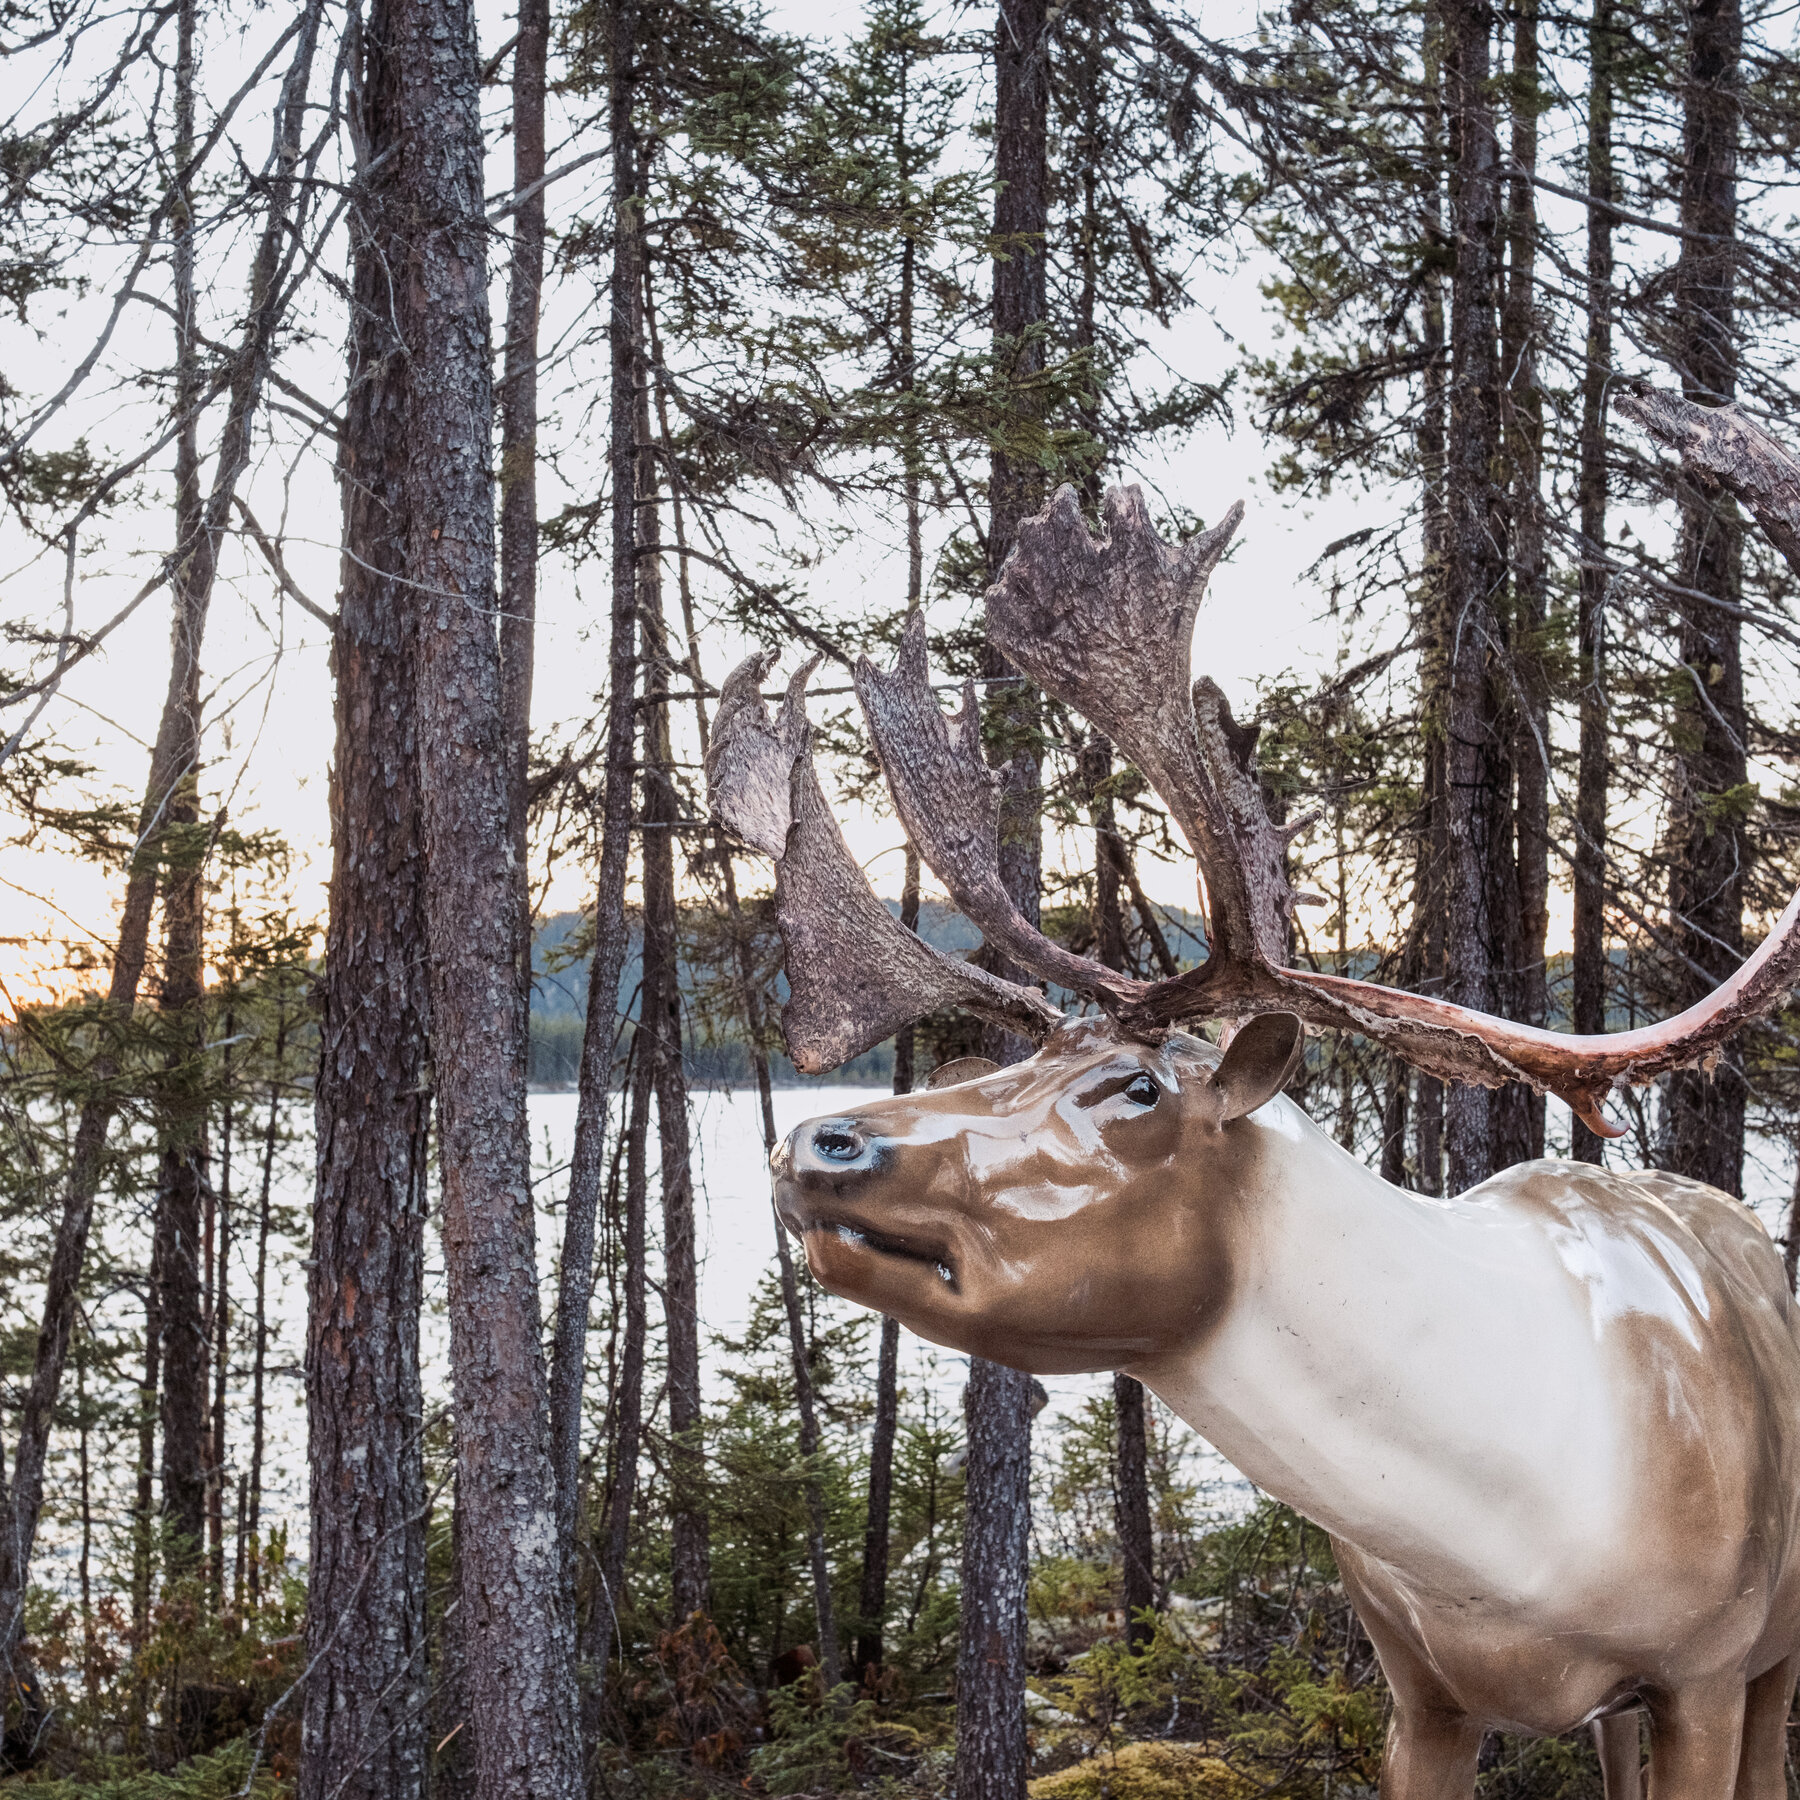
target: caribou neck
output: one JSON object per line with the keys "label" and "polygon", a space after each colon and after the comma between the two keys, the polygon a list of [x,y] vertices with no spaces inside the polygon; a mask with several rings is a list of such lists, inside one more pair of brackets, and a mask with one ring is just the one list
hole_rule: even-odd
{"label": "caribou neck", "polygon": [[1522,1208],[1478,1189],[1450,1201],[1404,1192],[1365,1169],[1285,1099],[1253,1116],[1269,1142],[1257,1191],[1244,1196],[1234,1236],[1232,1292],[1224,1314],[1196,1347],[1133,1371],[1256,1484],[1363,1551],[1447,1590],[1513,1596],[1559,1581],[1598,1517],[1619,1503],[1620,1433],[1587,1317],[1566,1269]]}

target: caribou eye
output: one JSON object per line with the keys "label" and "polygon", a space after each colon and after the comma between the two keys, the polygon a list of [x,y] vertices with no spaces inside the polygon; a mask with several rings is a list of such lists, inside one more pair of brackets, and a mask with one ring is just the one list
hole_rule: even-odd
{"label": "caribou eye", "polygon": [[1149,1107],[1155,1104],[1162,1090],[1156,1080],[1146,1072],[1140,1072],[1125,1087],[1122,1091],[1126,1097],[1138,1105]]}

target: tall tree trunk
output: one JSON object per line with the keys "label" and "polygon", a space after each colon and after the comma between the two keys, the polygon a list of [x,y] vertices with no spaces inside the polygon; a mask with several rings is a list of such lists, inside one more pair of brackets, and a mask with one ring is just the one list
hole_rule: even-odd
{"label": "tall tree trunk", "polygon": [[[134,1657],[141,1659],[147,1649],[150,1609],[154,1585],[157,1526],[155,1499],[155,1450],[160,1371],[161,1333],[159,1295],[152,1249],[152,1263],[146,1277],[145,1322],[141,1376],[138,1388],[136,1474],[133,1519],[132,1638]],[[137,1686],[143,1689],[141,1669]]]}
{"label": "tall tree trunk", "polygon": [[[855,1648],[855,1672],[864,1681],[883,1664],[890,1566],[893,1462],[898,1422],[898,1371],[899,1321],[885,1315],[881,1321],[878,1350],[875,1412],[872,1423],[866,1520],[859,1598],[860,1623]],[[896,1092],[911,1091],[896,1085]]]}
{"label": "tall tree trunk", "polygon": [[1142,1616],[1155,1606],[1154,1544],[1148,1485],[1146,1394],[1141,1382],[1123,1373],[1114,1373],[1113,1382],[1116,1423],[1115,1521],[1122,1559],[1122,1598],[1129,1642],[1136,1647],[1149,1642],[1155,1627]]}
{"label": "tall tree trunk", "polygon": [[[176,350],[175,402],[180,423],[175,462],[176,543],[182,547],[174,572],[176,659],[186,678],[177,706],[174,754],[182,772],[167,802],[163,885],[164,961],[160,1000],[171,1040],[161,1102],[159,1178],[154,1231],[161,1331],[161,1496],[173,1574],[191,1570],[204,1547],[206,1480],[205,1433],[208,1361],[200,1255],[206,1155],[203,1087],[204,911],[197,788],[201,749],[201,649],[208,596],[198,585],[203,520],[198,429],[202,385],[194,271],[194,219],[190,178],[180,180],[180,197],[172,214]],[[189,172],[194,150],[195,0],[180,0],[175,77],[175,158],[178,169]]]}
{"label": "tall tree trunk", "polygon": [[[232,1228],[231,1191],[234,1116],[231,1102],[232,1062],[227,1049],[222,1078],[226,1096],[221,1111],[219,1175],[214,1196],[215,1231],[209,1320],[212,1387],[208,1442],[208,1538],[211,1590],[215,1609],[224,1607],[224,1499],[228,1444],[226,1419],[230,1355],[230,1292],[229,1273]],[[234,1035],[234,1017],[228,1009],[221,1034],[228,1045]]]}
{"label": "tall tree trunk", "polygon": [[[1155,1605],[1153,1546],[1146,1449],[1145,1393],[1140,1381],[1122,1372],[1113,1376],[1115,1416],[1114,1509],[1122,1563],[1122,1600],[1128,1641],[1135,1645],[1147,1642],[1154,1629],[1140,1616]],[[1083,749],[1081,781],[1094,821],[1095,863],[1095,928],[1098,960],[1108,968],[1123,971],[1126,963],[1123,908],[1121,898],[1121,865],[1127,853],[1117,831],[1114,805],[1106,785],[1111,775],[1112,745],[1097,733]]]}
{"label": "tall tree trunk", "polygon": [[[1511,90],[1511,168],[1507,226],[1508,257],[1502,323],[1506,455],[1512,584],[1511,755],[1515,781],[1516,897],[1508,911],[1513,919],[1512,1017],[1541,1028],[1549,1018],[1546,955],[1549,883],[1549,757],[1548,690],[1544,640],[1547,627],[1547,576],[1542,462],[1544,404],[1538,374],[1536,170],[1541,99],[1537,0],[1525,0],[1513,13],[1513,61]],[[1498,1147],[1502,1164],[1539,1158],[1544,1152],[1545,1099],[1524,1084],[1512,1084],[1499,1100],[1504,1130]]]}
{"label": "tall tree trunk", "polygon": [[536,189],[514,208],[503,373],[499,399],[502,431],[500,470],[500,641],[502,705],[510,773],[509,820],[516,894],[518,976],[529,1012],[531,984],[531,910],[528,856],[528,781],[538,553],[536,462],[539,324],[545,250],[545,108],[550,0],[520,0],[513,56],[512,117],[515,195]]}
{"label": "tall tree trunk", "polygon": [[[663,623],[660,566],[660,525],[655,471],[651,465],[640,476],[639,612],[645,636],[643,867],[645,1006],[642,1017],[657,1099],[663,1222],[664,1298],[673,1544],[671,1574],[676,1623],[710,1608],[710,1558],[702,1429],[697,1263],[686,1078],[683,1064],[674,839],[681,808],[675,787],[667,694],[672,661]],[[641,395],[639,434],[643,460],[649,462],[648,393]]]}
{"label": "tall tree trunk", "polygon": [[[1502,999],[1504,917],[1495,918],[1502,845],[1510,836],[1510,780],[1494,714],[1493,660],[1500,636],[1492,599],[1503,575],[1493,470],[1500,447],[1495,302],[1502,196],[1489,65],[1494,16],[1484,0],[1444,0],[1452,218],[1455,242],[1451,319],[1451,375],[1446,475],[1447,703],[1444,720],[1447,832],[1446,999],[1488,1012]],[[1448,1188],[1457,1193],[1485,1179],[1495,1167],[1495,1106],[1491,1090],[1458,1084],[1445,1095],[1445,1142]]]}
{"label": "tall tree trunk", "polygon": [[610,648],[601,848],[595,901],[595,947],[589,974],[551,1368],[551,1421],[559,1541],[571,1549],[576,1541],[582,1410],[597,1211],[606,1176],[606,1132],[618,1024],[619,986],[628,946],[625,900],[632,822],[636,738],[638,421],[640,412],[643,267],[640,155],[633,120],[638,11],[635,0],[616,0],[609,13],[609,86],[614,236],[609,288],[611,531]]}
{"label": "tall tree trunk", "polygon": [[167,806],[191,767],[180,759],[187,696],[217,565],[217,550],[237,485],[249,458],[251,433],[286,295],[280,273],[300,236],[294,218],[301,129],[323,0],[309,0],[277,105],[264,226],[252,265],[249,318],[232,363],[227,413],[199,539],[176,547],[187,566],[177,594],[174,656],[129,867],[103,1021],[107,1037],[90,1070],[90,1096],[83,1105],[72,1145],[67,1183],[45,1280],[45,1297],[20,1419],[11,1486],[0,1485],[0,1670],[17,1672],[22,1607],[42,1501],[44,1462],[75,1314],[115,1096],[113,1085],[120,1063],[111,1035],[129,1029],[143,974],[162,853]]}
{"label": "tall tree trunk", "polygon": [[[1677,600],[1678,695],[1671,734],[1676,750],[1671,828],[1670,898],[1674,954],[1671,1011],[1695,1003],[1736,970],[1743,958],[1744,876],[1751,848],[1740,622],[1699,597]],[[1738,0],[1698,0],[1687,9],[1689,32],[1684,89],[1684,154],[1680,220],[1684,232],[1676,273],[1676,348],[1685,397],[1713,405],[1733,399],[1738,357],[1734,305],[1742,18]],[[1713,1072],[1688,1070],[1671,1074],[1664,1098],[1667,1167],[1741,1195],[1747,1090],[1740,1049],[1734,1041]],[[1741,596],[1742,533],[1736,502],[1691,482],[1681,483],[1681,581],[1689,590],[1736,605]]]}
{"label": "tall tree trunk", "polygon": [[[1448,883],[1448,819],[1446,734],[1449,687],[1447,439],[1449,398],[1443,273],[1435,262],[1422,273],[1421,315],[1425,368],[1417,445],[1421,475],[1421,684],[1423,692],[1424,759],[1419,892],[1421,991],[1436,998],[1446,993],[1445,918]],[[1443,248],[1447,238],[1438,165],[1443,153],[1444,22],[1440,6],[1426,7],[1421,36],[1424,98],[1424,139],[1432,185],[1425,207],[1427,236],[1434,248]],[[1421,1075],[1417,1080],[1414,1114],[1415,1180],[1421,1193],[1442,1194],[1444,1177],[1445,1088],[1439,1080]]]}
{"label": "tall tree trunk", "polygon": [[[408,53],[405,24],[390,5],[375,3],[364,26],[361,141],[372,164],[352,230],[353,311],[341,471],[345,550],[332,658],[335,687],[331,878],[315,1095],[316,1158],[306,1355],[311,1520],[306,1682],[299,1784],[301,1800],[422,1796],[425,1790],[425,1505],[418,1328],[429,1181],[431,1019],[426,962],[426,881],[414,674],[418,621],[407,591],[408,358],[395,315],[406,206],[396,145],[407,128],[400,61]],[[264,1146],[255,1403],[261,1423],[267,1196],[279,1123],[278,1071]],[[253,1451],[252,1507],[260,1524],[261,1432]]]}
{"label": "tall tree trunk", "polygon": [[289,1027],[285,1003],[278,1015],[273,1050],[275,1074],[270,1083],[268,1119],[264,1135],[259,1183],[256,1261],[255,1265],[251,1389],[251,1451],[248,1478],[246,1525],[252,1546],[247,1569],[248,1588],[253,1606],[261,1601],[261,1557],[260,1527],[265,1445],[268,1330],[267,1285],[274,1159],[279,1138],[281,1081]]}
{"label": "tall tree trunk", "polygon": [[[606,1631],[596,1646],[599,1661],[619,1650],[617,1622],[626,1601],[626,1570],[642,1434],[642,1390],[647,1330],[646,1241],[647,1208],[647,1141],[654,1073],[647,1042],[636,1041],[630,1063],[627,1113],[623,1237],[625,1331],[611,1409],[612,1439],[612,1482],[606,1512],[607,1535],[601,1553],[602,1607],[596,1609],[596,1620],[604,1615]],[[648,990],[652,977],[647,966],[641,1005],[653,999]]]}
{"label": "tall tree trunk", "polygon": [[[1609,769],[1605,647],[1608,488],[1606,394],[1612,359],[1613,265],[1613,161],[1614,63],[1617,47],[1611,0],[1595,0],[1588,33],[1589,73],[1587,183],[1596,203],[1587,208],[1586,326],[1578,475],[1579,528],[1581,545],[1577,636],[1579,723],[1573,876],[1573,1030],[1582,1035],[1605,1031],[1608,975],[1605,909]],[[1572,1151],[1577,1160],[1601,1164],[1604,1141],[1577,1121],[1572,1122]]]}
{"label": "tall tree trunk", "polygon": [[541,1334],[525,1083],[526,1010],[517,975],[518,891],[513,872],[512,803],[496,614],[492,425],[479,56],[468,0],[393,0],[387,13],[396,115],[394,194],[408,229],[394,244],[395,316],[407,348],[405,550],[413,629],[419,784],[429,871],[425,900],[433,1059],[443,1176],[443,1230],[462,1530],[459,1592],[477,1792],[486,1800],[571,1800],[582,1784],[574,1639]]}
{"label": "tall tree trunk", "polygon": [[[1024,1703],[1031,1407],[1028,1375],[975,1357],[966,1390],[965,1520],[958,1647],[955,1785],[959,1800],[1021,1800],[1028,1771]],[[1047,0],[999,0],[995,33],[995,240],[993,328],[996,377],[1018,389],[1042,366],[1046,306],[1048,27]],[[982,673],[989,681],[991,753],[1013,765],[1000,810],[1000,868],[1006,890],[1024,917],[1035,922],[1039,914],[1041,845],[1037,704],[1033,694],[991,642],[982,652]],[[1001,442],[991,456],[987,557],[989,580],[996,579],[1022,522],[1042,501],[1042,472]],[[988,1032],[985,1047],[1002,1062],[1019,1061],[1031,1047],[1011,1034]],[[1019,397],[1009,410],[1020,416],[1030,403]]]}
{"label": "tall tree trunk", "polygon": [[[893,1461],[898,1425],[898,1370],[899,1322],[885,1315],[881,1320],[877,1364],[876,1400],[871,1432],[869,1481],[859,1596],[859,1626],[854,1656],[856,1678],[865,1681],[883,1662],[889,1576]],[[910,842],[906,845],[900,921],[908,930],[917,931],[920,908],[921,866],[917,849]],[[916,1030],[910,1024],[896,1034],[893,1085],[895,1094],[912,1093],[915,1083]],[[914,539],[917,516],[917,492],[909,489],[909,543]],[[919,562],[913,559],[908,598],[917,604]]]}

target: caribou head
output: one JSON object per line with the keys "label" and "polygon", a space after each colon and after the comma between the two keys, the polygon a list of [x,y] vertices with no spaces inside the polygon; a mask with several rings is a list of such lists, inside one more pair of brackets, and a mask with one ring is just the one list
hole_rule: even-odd
{"label": "caribou head", "polygon": [[[1302,1050],[1299,1020],[1281,1013],[1252,1021],[1225,1052],[1178,1031],[1149,1044],[1100,1019],[1070,1019],[1055,1027],[1040,1054],[1003,1069],[975,1057],[947,1067],[927,1093],[886,1099],[799,1127],[775,1155],[776,1201],[781,1220],[805,1244],[809,1265],[825,1287],[902,1320],[923,1337],[1042,1373],[1110,1370],[1179,1352],[1223,1317],[1231,1283],[1233,1225],[1265,1178],[1260,1130],[1223,1130],[1276,1096]],[[1177,1191],[1196,1197],[1193,1205],[1170,1204]]]}
{"label": "caribou head", "polygon": [[[1189,973],[1143,983],[1068,951],[1019,914],[999,876],[998,774],[983,757],[974,691],[947,717],[931,690],[922,619],[910,620],[893,670],[860,664],[855,687],[907,835],[1001,964],[1074,995],[1083,1010],[1065,1017],[1042,990],[940,954],[898,923],[868,887],[822,797],[809,755],[802,669],[772,717],[760,692],[775,659],[756,656],[725,683],[707,765],[716,816],[740,839],[772,857],[790,990],[783,1032],[801,1070],[833,1068],[928,1012],[954,1004],[1038,1045],[1005,1069],[973,1059],[938,1071],[935,1088],[802,1124],[774,1156],[777,1207],[824,1286],[899,1317],[929,1339],[1034,1371],[1131,1369],[1258,1483],[1325,1525],[1396,1697],[1383,1792],[1392,1800],[1468,1795],[1485,1726],[1555,1732],[1596,1721],[1612,1800],[1638,1794],[1636,1706],[1649,1706],[1658,1795],[1781,1800],[1785,1718],[1800,1664],[1800,1340],[1779,1257],[1747,1210],[1699,1183],[1547,1161],[1519,1166],[1452,1200],[1408,1194],[1365,1170],[1280,1095],[1307,1028],[1355,1031],[1437,1079],[1557,1093],[1593,1131],[1618,1136],[1600,1108],[1610,1090],[1705,1060],[1800,979],[1800,895],[1736,976],[1688,1013],[1646,1029],[1584,1039],[1532,1028],[1397,990],[1288,966],[1287,833],[1269,820],[1243,731],[1215,685],[1187,666],[1200,600],[1240,514],[1178,547],[1159,541],[1136,490],[1110,493],[1096,538],[1067,488],[1021,534],[988,603],[988,632],[1025,675],[1104,731],[1157,790],[1198,861],[1209,956]],[[1222,1051],[1181,1028],[1206,1019],[1237,1023]]]}

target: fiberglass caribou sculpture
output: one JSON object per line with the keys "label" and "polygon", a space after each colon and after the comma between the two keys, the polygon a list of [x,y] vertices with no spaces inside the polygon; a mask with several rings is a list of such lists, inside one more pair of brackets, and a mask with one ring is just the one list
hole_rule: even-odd
{"label": "fiberglass caribou sculpture", "polygon": [[[1546,1160],[1513,1168],[1454,1200],[1403,1192],[1360,1166],[1281,1095],[1309,1025],[1358,1031],[1439,1079],[1555,1091],[1598,1131],[1608,1090],[1704,1059],[1800,979],[1800,895],[1745,967],[1704,1005],[1660,1026],[1599,1038],[1562,1037],[1379,986],[1285,967],[1284,833],[1268,821],[1243,733],[1210,680],[1189,683],[1188,652],[1202,590],[1240,515],[1175,549],[1158,541],[1137,491],[1111,492],[1096,541],[1068,489],[1026,527],[988,600],[988,630],[1015,665],[1110,736],[1155,787],[1195,853],[1204,881],[1210,958],[1194,971],[1146,985],[1066,951],[1015,911],[998,877],[995,774],[983,761],[973,689],[948,719],[934,700],[916,614],[891,673],[861,663],[855,684],[904,829],[960,908],[1001,956],[1099,1009],[1064,1018],[1042,993],[941,955],[897,923],[867,886],[824,801],[809,758],[803,669],[772,719],[759,692],[774,658],[752,658],[726,683],[707,765],[717,817],[773,859],[791,995],[783,1025],[797,1067],[832,1068],[930,1010],[952,1002],[1040,1042],[1037,1054],[1006,1069],[970,1058],[940,1087],[801,1125],[774,1156],[777,1207],[825,1287],[897,1317],[927,1339],[1035,1372],[1129,1370],[1260,1485],[1325,1526],[1396,1698],[1383,1785],[1388,1800],[1451,1800],[1469,1793],[1485,1727],[1555,1733],[1595,1721],[1612,1800],[1638,1792],[1637,1707],[1650,1711],[1655,1800],[1786,1800],[1783,1732],[1800,1654],[1800,1344],[1779,1258],[1757,1220],[1735,1200],[1691,1180]],[[1247,1019],[1222,1053],[1179,1026],[1202,1017]]]}

